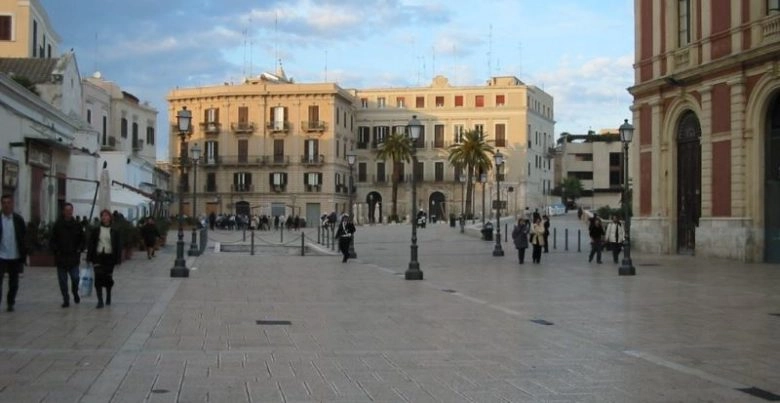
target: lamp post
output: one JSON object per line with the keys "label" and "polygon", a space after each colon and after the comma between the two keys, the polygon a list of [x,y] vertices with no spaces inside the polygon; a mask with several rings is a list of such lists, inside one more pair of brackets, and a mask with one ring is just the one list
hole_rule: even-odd
{"label": "lamp post", "polygon": [[[349,210],[350,221],[354,224],[353,206],[354,204],[354,184],[353,169],[356,159],[356,155],[353,154],[349,154],[346,156],[350,171],[349,190]],[[349,258],[358,258],[354,249],[354,233],[350,239],[349,249],[348,250]]]}
{"label": "lamp post", "polygon": [[496,240],[493,252],[493,256],[504,256],[504,252],[501,245],[500,224],[500,210],[501,206],[500,197],[500,188],[501,172],[504,162],[504,156],[498,150],[494,156],[496,171],[496,185],[497,189],[496,212]]}
{"label": "lamp post", "polygon": [[177,114],[177,127],[180,138],[180,172],[179,195],[178,227],[176,255],[174,266],[170,271],[170,277],[189,277],[189,270],[186,266],[184,255],[183,207],[183,203],[184,183],[181,179],[186,169],[185,163],[187,156],[185,151],[186,147],[186,142],[191,134],[191,128],[192,112],[187,110],[185,105]]}
{"label": "lamp post", "polygon": [[199,248],[197,244],[197,231],[199,220],[196,207],[197,203],[197,166],[199,161],[201,150],[198,144],[196,142],[190,150],[192,155],[193,178],[192,197],[192,215],[195,220],[192,230],[190,249],[188,253],[189,256],[195,256],[199,255]]}
{"label": "lamp post", "polygon": [[423,280],[423,272],[419,269],[417,238],[417,221],[414,216],[414,212],[416,209],[416,178],[415,171],[417,167],[416,146],[416,141],[419,137],[423,127],[420,122],[414,114],[407,125],[407,132],[411,142],[412,172],[412,198],[411,196],[413,214],[411,220],[412,224],[411,251],[411,259],[405,274],[405,280]]}
{"label": "lamp post", "polygon": [[629,159],[628,148],[629,144],[632,140],[634,128],[625,118],[624,123],[619,127],[620,138],[623,145],[624,168],[623,183],[622,208],[624,213],[625,223],[625,244],[623,260],[619,269],[619,275],[636,275],[635,267],[633,266],[630,251],[630,221],[631,221],[628,196],[628,163]]}

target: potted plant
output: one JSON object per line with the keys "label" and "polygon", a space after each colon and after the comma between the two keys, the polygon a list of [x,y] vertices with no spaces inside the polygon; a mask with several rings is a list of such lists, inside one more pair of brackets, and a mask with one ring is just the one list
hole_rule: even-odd
{"label": "potted plant", "polygon": [[128,260],[132,258],[133,249],[137,248],[141,242],[141,237],[139,228],[128,221],[124,217],[115,218],[114,227],[119,231],[120,241],[124,253],[122,254],[123,260]]}

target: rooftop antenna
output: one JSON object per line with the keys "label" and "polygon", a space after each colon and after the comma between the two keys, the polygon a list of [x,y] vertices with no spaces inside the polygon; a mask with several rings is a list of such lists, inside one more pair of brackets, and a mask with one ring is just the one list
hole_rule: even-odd
{"label": "rooftop antenna", "polygon": [[99,47],[99,35],[96,31],[95,34],[95,40],[94,45],[93,56],[94,60],[93,73],[98,72]]}
{"label": "rooftop antenna", "polygon": [[324,81],[327,82],[328,82],[328,52],[326,48],[325,53],[325,58],[324,77]]}
{"label": "rooftop antenna", "polygon": [[493,28],[491,23],[489,26],[489,46],[487,54],[488,70],[488,78],[492,77],[492,28]]}
{"label": "rooftop antenna", "polygon": [[242,33],[243,35],[243,66],[242,75],[247,78],[247,68],[246,70],[247,62],[247,29],[245,28]]}

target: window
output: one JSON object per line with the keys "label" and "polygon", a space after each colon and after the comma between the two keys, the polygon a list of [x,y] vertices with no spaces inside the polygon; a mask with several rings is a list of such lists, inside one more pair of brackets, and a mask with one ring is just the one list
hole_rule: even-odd
{"label": "window", "polygon": [[367,146],[370,140],[370,127],[366,126],[359,126],[358,131],[358,142],[357,149],[363,149],[367,148]]}
{"label": "window", "polygon": [[91,109],[87,109],[87,115],[86,117],[87,123],[92,123],[92,111]]}
{"label": "window", "polygon": [[424,108],[425,106],[425,100],[424,96],[418,96],[417,95],[415,104],[416,108]]}
{"label": "window", "polygon": [[498,147],[506,147],[506,141],[505,124],[501,123],[495,125],[495,146]]}
{"label": "window", "polygon": [[380,108],[385,108],[386,105],[386,101],[384,97],[378,97],[377,100],[377,107]]}
{"label": "window", "polygon": [[308,122],[308,127],[313,129],[319,127],[319,106],[317,105],[310,105],[308,108],[308,118],[309,124]]}
{"label": "window", "polygon": [[360,182],[366,182],[367,180],[367,163],[365,162],[359,162],[358,165],[357,173],[358,173],[357,177],[357,181]]}
{"label": "window", "polygon": [[434,126],[434,143],[433,147],[436,148],[443,148],[444,146],[444,125],[439,124]]}
{"label": "window", "polygon": [[484,107],[484,96],[482,95],[476,95],[475,98],[475,103],[476,107]]}
{"label": "window", "polygon": [[381,183],[382,183],[386,182],[385,167],[385,162],[377,162],[376,177],[376,182]]}
{"label": "window", "polygon": [[248,161],[248,140],[246,139],[239,139],[237,143],[238,161],[240,163],[247,163]]}
{"label": "window", "polygon": [[475,124],[474,129],[474,131],[480,135],[480,137],[483,137],[484,135],[484,125],[482,124]]}
{"label": "window", "polygon": [[405,164],[402,162],[392,164],[394,165],[394,170],[393,172],[394,176],[397,172],[398,178],[398,182],[404,182],[405,170]]}
{"label": "window", "polygon": [[496,106],[503,106],[505,103],[505,96],[503,95],[496,95],[496,99],[495,100]]}
{"label": "window", "polygon": [[436,96],[435,99],[435,103],[436,107],[444,107],[444,96]]}
{"label": "window", "polygon": [[[12,24],[13,26],[12,16],[8,15],[0,15],[0,40],[5,41],[11,41],[13,38],[12,32],[13,34]],[[35,41],[37,38],[37,34],[33,36]]]}
{"label": "window", "polygon": [[304,159],[310,163],[318,161],[319,157],[319,140],[313,139],[309,139],[304,141]]}
{"label": "window", "polygon": [[335,151],[336,153],[336,157],[339,157],[340,143],[340,141],[338,140],[336,140]]}
{"label": "window", "polygon": [[216,173],[214,172],[208,172],[206,178],[205,192],[215,192],[217,191],[216,178]]}
{"label": "window", "polygon": [[368,99],[366,98],[361,98],[361,107],[365,109],[366,108],[368,108]]}
{"label": "window", "polygon": [[247,192],[251,190],[252,180],[252,174],[247,172],[238,172],[234,174],[233,189],[239,192]]}
{"label": "window", "polygon": [[413,175],[415,176],[415,181],[419,183],[423,181],[424,179],[424,163],[419,161],[418,161],[414,169]]}
{"label": "window", "polygon": [[405,108],[405,98],[403,97],[397,97],[396,100],[396,106],[399,108]]}
{"label": "window", "polygon": [[155,128],[150,126],[148,126],[146,132],[146,143],[149,145],[154,145],[155,143]]}
{"label": "window", "polygon": [[269,184],[272,190],[276,192],[284,191],[286,186],[288,182],[287,173],[283,172],[273,172],[269,174]]}
{"label": "window", "polygon": [[336,124],[339,124],[341,121],[341,117],[340,119],[341,113],[341,108],[336,107]]}
{"label": "window", "polygon": [[218,157],[218,142],[213,140],[205,142],[204,153],[204,162],[207,164],[216,164]]}
{"label": "window", "polygon": [[681,47],[687,46],[691,42],[690,30],[691,26],[690,13],[690,0],[678,0],[678,46]]}
{"label": "window", "polygon": [[454,133],[453,142],[456,143],[461,143],[465,129],[463,125],[454,125]]}
{"label": "window", "polygon": [[285,124],[287,120],[287,108],[281,106],[271,107],[272,125],[272,129],[277,131],[281,131],[285,129]]}
{"label": "window", "polygon": [[284,139],[274,139],[273,148],[273,161],[276,163],[283,163],[285,158],[284,151]]}
{"label": "window", "polygon": [[418,138],[415,143],[416,148],[424,148],[425,146],[425,126],[423,125],[420,129],[419,137]]}
{"label": "window", "polygon": [[455,106],[458,107],[462,107],[463,105],[463,96],[461,95],[456,95],[455,98]]}
{"label": "window", "polygon": [[133,147],[137,147],[138,141],[139,130],[138,129],[138,125],[135,121],[132,124],[132,141]]}
{"label": "window", "polygon": [[454,181],[460,181],[460,180],[463,175],[463,171],[461,167],[457,166],[455,166],[454,169]]}
{"label": "window", "polygon": [[120,122],[120,134],[122,138],[127,138],[128,136],[128,122],[126,118],[122,118]]}
{"label": "window", "polygon": [[307,191],[319,191],[322,184],[322,173],[314,172],[307,172],[309,173],[304,173],[303,177],[305,186]]}
{"label": "window", "polygon": [[591,153],[576,153],[578,154],[574,154],[574,160],[577,161],[584,161],[588,162],[593,161],[593,154]]}
{"label": "window", "polygon": [[437,182],[443,182],[444,180],[444,163],[442,162],[435,162],[434,165],[435,172],[434,181]]}
{"label": "window", "polygon": [[218,123],[219,121],[219,109],[217,108],[207,108],[204,112],[204,122],[209,123]]}
{"label": "window", "polygon": [[373,141],[376,146],[383,143],[389,134],[390,128],[389,126],[374,126]]}
{"label": "window", "polygon": [[240,106],[238,109],[238,120],[239,126],[241,126],[245,127],[248,122],[249,108],[246,106]]}

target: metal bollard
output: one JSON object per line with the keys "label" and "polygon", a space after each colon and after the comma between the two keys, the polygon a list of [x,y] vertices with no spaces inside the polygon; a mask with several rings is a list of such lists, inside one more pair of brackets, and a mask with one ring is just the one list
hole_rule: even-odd
{"label": "metal bollard", "polygon": [[331,231],[331,249],[332,251],[335,250],[335,234],[333,228]]}
{"label": "metal bollard", "polygon": [[322,234],[322,227],[321,224],[319,228],[317,228],[317,245],[322,245],[322,242],[320,242],[320,237]]}
{"label": "metal bollard", "polygon": [[554,227],[553,230],[553,249],[556,249],[557,245],[557,228]]}
{"label": "metal bollard", "polygon": [[301,233],[301,256],[305,256],[305,246],[304,235],[305,234]]}
{"label": "metal bollard", "polygon": [[581,252],[581,231],[582,230],[578,229],[577,250],[577,252]]}
{"label": "metal bollard", "polygon": [[505,239],[504,237],[504,242],[508,242],[508,224],[505,224],[505,229],[504,233]]}
{"label": "metal bollard", "polygon": [[564,241],[565,247],[565,251],[568,251],[569,249],[569,232],[567,227],[565,230],[565,243]]}
{"label": "metal bollard", "polygon": [[255,242],[254,231],[252,231],[251,236],[250,254],[250,255],[254,255],[254,246]]}

